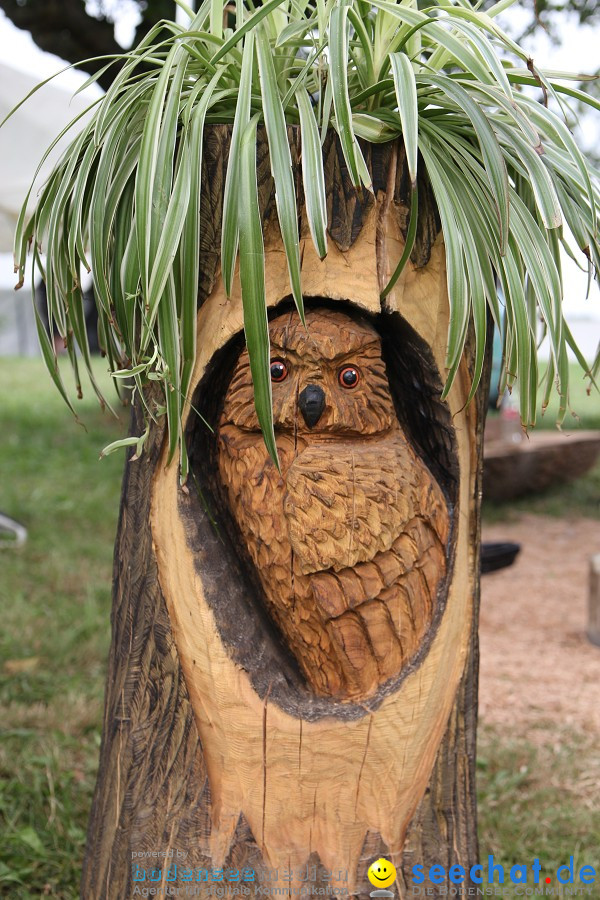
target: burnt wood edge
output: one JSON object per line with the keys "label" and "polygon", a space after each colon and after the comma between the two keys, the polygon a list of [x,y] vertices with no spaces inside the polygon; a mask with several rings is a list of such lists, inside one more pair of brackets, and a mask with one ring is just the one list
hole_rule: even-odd
{"label": "burnt wood edge", "polygon": [[[444,491],[452,524],[446,550],[447,572],[439,586],[432,622],[416,654],[398,676],[383,683],[371,699],[359,703],[315,696],[308,688],[293,656],[267,612],[260,579],[230,509],[228,498],[218,473],[216,432],[226,391],[244,341],[239,334],[214,355],[204,376],[195,391],[191,406],[198,412],[190,415],[185,436],[191,475],[190,494],[179,494],[178,505],[208,604],[211,608],[221,637],[234,662],[247,672],[255,691],[292,715],[311,722],[328,715],[343,719],[357,719],[378,708],[423,661],[437,632],[445,607],[454,567],[457,527],[455,511],[458,480],[458,467],[455,435],[447,405],[438,399],[443,387],[429,347],[398,314],[370,317],[348,304],[333,303],[320,298],[306,298],[306,306],[342,309],[348,314],[370,319],[384,337],[384,356],[397,415],[416,453],[429,468]],[[270,312],[271,317],[289,312],[291,305],[287,300]]]}
{"label": "burnt wood edge", "polygon": [[[340,251],[347,252],[358,238],[379,194],[384,194],[402,233],[406,239],[410,209],[411,187],[402,138],[383,144],[375,144],[359,141],[373,184],[373,193],[352,184],[337,133],[331,128],[327,133],[322,147],[326,190],[328,235]],[[200,216],[200,261],[198,303],[199,308],[213,290],[219,271],[224,188],[232,125],[212,125],[206,127],[203,145]],[[418,174],[419,208],[416,241],[410,257],[416,268],[425,267],[430,260],[432,247],[441,227],[431,185],[422,159]],[[257,184],[260,210],[264,227],[272,220],[276,220],[275,190],[270,168],[269,148],[264,126],[259,126],[257,140]],[[300,236],[310,240],[302,187],[301,168],[301,135],[298,126],[288,126],[288,133],[299,214]]]}

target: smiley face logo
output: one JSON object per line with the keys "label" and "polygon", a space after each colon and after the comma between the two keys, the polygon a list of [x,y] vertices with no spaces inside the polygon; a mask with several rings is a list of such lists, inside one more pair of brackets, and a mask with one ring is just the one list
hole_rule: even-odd
{"label": "smiley face logo", "polygon": [[384,858],[379,858],[371,864],[368,870],[368,878],[371,884],[376,887],[385,888],[391,885],[396,880],[396,868],[391,862]]}

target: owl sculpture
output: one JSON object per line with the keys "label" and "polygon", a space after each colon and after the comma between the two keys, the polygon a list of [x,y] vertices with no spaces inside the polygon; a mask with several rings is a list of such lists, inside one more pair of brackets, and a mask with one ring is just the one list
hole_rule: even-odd
{"label": "owl sculpture", "polygon": [[267,454],[254,407],[248,352],[242,351],[226,393],[217,432],[219,473],[234,518],[259,577],[267,610],[315,694],[358,702],[371,697],[380,686],[396,678],[413,661],[431,626],[445,572],[450,513],[440,486],[410,444],[397,417],[378,333],[368,321],[324,308],[306,312],[306,329],[294,311],[269,322],[274,423],[281,473]]}

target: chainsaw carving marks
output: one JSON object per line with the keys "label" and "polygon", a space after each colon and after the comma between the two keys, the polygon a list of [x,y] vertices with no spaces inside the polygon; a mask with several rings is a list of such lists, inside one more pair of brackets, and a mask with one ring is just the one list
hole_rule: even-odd
{"label": "chainsaw carving marks", "polygon": [[248,351],[241,354],[227,393],[219,427],[219,470],[232,510],[260,578],[269,611],[314,692],[338,698],[365,699],[382,683],[398,675],[414,655],[431,623],[439,585],[445,573],[445,547],[449,531],[448,512],[440,487],[409,445],[397,419],[377,333],[370,324],[333,310],[310,310],[306,329],[295,312],[274,319],[270,326],[274,421],[281,461],[281,473],[268,456],[254,410]]}
{"label": "chainsaw carving marks", "polygon": [[[270,322],[271,366],[275,431],[281,467],[280,473],[268,455],[255,414],[248,353],[241,351],[225,393],[216,436],[216,459],[219,479],[241,541],[257,575],[267,612],[299,667],[310,693],[340,701],[364,701],[395,680],[415,660],[428,637],[443,599],[449,560],[450,502],[399,421],[378,332],[369,321],[335,310],[320,308],[307,311],[306,329],[295,312],[284,313]],[[418,396],[402,400],[418,404]]]}

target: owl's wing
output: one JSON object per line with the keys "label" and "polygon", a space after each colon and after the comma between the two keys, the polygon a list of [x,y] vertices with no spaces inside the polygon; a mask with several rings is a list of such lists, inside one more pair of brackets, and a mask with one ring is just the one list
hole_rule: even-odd
{"label": "owl's wing", "polygon": [[288,474],[285,510],[298,569],[309,577],[315,604],[338,651],[349,695],[367,696],[380,684],[398,674],[419,648],[432,620],[439,585],[445,574],[449,518],[441,489],[399,432],[384,440],[332,446],[330,455],[317,445],[302,453]]}
{"label": "owl's wing", "polygon": [[320,441],[311,445],[296,458],[287,473],[284,509],[295,557],[302,575],[330,569],[341,570],[372,559],[376,553],[388,550],[410,521],[422,513],[439,520],[439,527],[443,531],[446,516],[437,513],[446,511],[440,489],[429,472],[413,451],[400,430],[396,429],[389,436],[355,441]]}
{"label": "owl's wing", "polygon": [[405,529],[387,550],[377,553],[371,561],[340,570],[315,573],[309,576],[314,601],[323,618],[325,628],[337,648],[349,690],[361,695],[368,695],[380,684],[397,675],[416,654],[430,626],[436,606],[438,590],[446,571],[445,547],[431,522],[420,515],[406,524]]}

